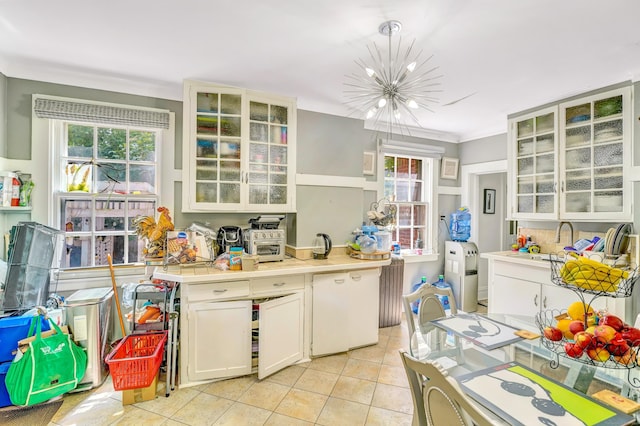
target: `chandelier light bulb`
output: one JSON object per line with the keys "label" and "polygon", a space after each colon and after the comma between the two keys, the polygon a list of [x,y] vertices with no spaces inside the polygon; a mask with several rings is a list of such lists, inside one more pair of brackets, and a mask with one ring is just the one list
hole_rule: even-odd
{"label": "chandelier light bulb", "polygon": [[409,72],[413,72],[415,69],[417,65],[417,64],[415,61],[407,65],[407,69]]}
{"label": "chandelier light bulb", "polygon": [[416,109],[419,107],[416,101],[412,99],[411,99],[407,101],[407,105],[409,108]]}
{"label": "chandelier light bulb", "polygon": [[368,119],[372,118],[375,114],[377,110],[377,108],[372,108],[367,112],[366,117]]}
{"label": "chandelier light bulb", "polygon": [[375,71],[372,68],[366,67],[365,70],[369,78],[370,77],[371,77],[375,75]]}
{"label": "chandelier light bulb", "polygon": [[387,100],[384,98],[380,98],[378,102],[378,106],[379,108],[383,108],[387,103]]}

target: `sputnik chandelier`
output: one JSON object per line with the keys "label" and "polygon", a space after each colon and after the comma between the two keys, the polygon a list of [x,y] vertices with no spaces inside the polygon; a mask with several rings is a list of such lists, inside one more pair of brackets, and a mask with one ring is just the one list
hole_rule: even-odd
{"label": "sputnik chandelier", "polygon": [[348,106],[361,114],[366,112],[366,119],[378,124],[383,123],[387,124],[390,133],[392,127],[409,129],[408,124],[414,124],[422,128],[414,112],[420,108],[433,112],[429,105],[439,102],[432,94],[441,91],[436,89],[440,84],[437,80],[443,76],[434,74],[438,67],[424,69],[433,55],[420,62],[421,51],[412,56],[415,40],[403,51],[400,46],[402,41],[400,37],[394,53],[392,43],[393,35],[400,32],[402,26],[400,22],[392,20],[382,23],[379,27],[379,33],[388,37],[388,51],[386,57],[374,42],[373,50],[368,46],[369,57],[366,61],[361,59],[354,61],[362,69],[359,73],[345,76],[350,80],[345,85],[349,87],[345,90]]}

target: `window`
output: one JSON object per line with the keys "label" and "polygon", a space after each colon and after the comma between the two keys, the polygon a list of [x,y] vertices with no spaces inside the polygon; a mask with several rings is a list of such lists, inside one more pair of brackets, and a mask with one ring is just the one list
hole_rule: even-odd
{"label": "window", "polygon": [[167,111],[136,109],[118,105],[85,103],[81,101],[52,99],[43,97],[34,99],[34,114],[39,118],[48,118],[50,123],[50,138],[53,143],[51,154],[51,191],[49,203],[53,208],[52,222],[54,226],[64,231],[66,251],[60,266],[66,268],[107,265],[107,255],[111,255],[114,264],[133,263],[142,260],[144,243],[136,236],[132,221],[138,215],[157,217],[156,209],[160,204],[160,180],[158,175],[161,143],[170,122],[162,115],[154,115],[155,111],[169,115]]}
{"label": "window", "polygon": [[433,160],[430,158],[400,154],[386,153],[384,157],[384,196],[397,206],[396,226],[393,231],[392,240],[399,242],[402,249],[413,249],[420,248],[428,252],[433,250],[431,217],[432,183]]}

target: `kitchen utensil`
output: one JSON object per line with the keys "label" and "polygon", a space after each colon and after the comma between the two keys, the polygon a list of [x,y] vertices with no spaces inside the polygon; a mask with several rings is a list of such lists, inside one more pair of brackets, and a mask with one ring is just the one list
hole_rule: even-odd
{"label": "kitchen utensil", "polygon": [[332,243],[330,238],[327,234],[321,233],[317,233],[315,238],[313,242],[313,246],[312,253],[314,259],[326,259],[328,256],[332,248]]}
{"label": "kitchen utensil", "polygon": [[107,258],[109,267],[114,295],[115,302],[118,314],[118,317],[123,338],[126,334],[121,308],[117,287],[117,284],[115,278],[111,255],[107,253]]}

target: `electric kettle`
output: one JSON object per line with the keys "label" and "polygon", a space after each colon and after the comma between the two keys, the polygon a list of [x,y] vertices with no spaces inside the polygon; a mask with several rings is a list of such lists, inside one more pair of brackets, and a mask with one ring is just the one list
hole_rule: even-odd
{"label": "electric kettle", "polygon": [[332,243],[330,238],[327,234],[321,233],[317,233],[316,237],[313,242],[313,246],[312,253],[314,259],[326,259],[328,256],[332,248]]}

